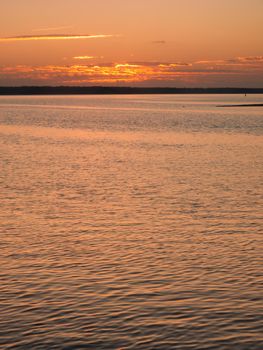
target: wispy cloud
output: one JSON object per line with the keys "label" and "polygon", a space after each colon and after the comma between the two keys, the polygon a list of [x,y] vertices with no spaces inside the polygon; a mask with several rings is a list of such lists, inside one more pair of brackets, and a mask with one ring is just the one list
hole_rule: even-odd
{"label": "wispy cloud", "polygon": [[73,25],[70,25],[66,26],[52,27],[44,28],[40,28],[34,29],[31,31],[36,32],[49,32],[58,30],[71,29],[73,28]]}
{"label": "wispy cloud", "polygon": [[94,56],[90,56],[86,55],[87,56],[77,56],[73,57],[73,59],[78,60],[85,60],[98,58]]}
{"label": "wispy cloud", "polygon": [[250,56],[246,57],[238,57],[237,60],[241,62],[251,63],[252,61],[252,63],[259,62],[263,62],[263,56]]}
{"label": "wispy cloud", "polygon": [[26,35],[7,37],[0,37],[0,42],[22,41],[28,41],[49,40],[72,40],[85,39],[89,39],[108,38],[113,37],[116,35],[104,34],[97,34],[93,35],[83,34],[48,34],[44,35]]}
{"label": "wispy cloud", "polygon": [[164,40],[156,40],[151,42],[154,44],[160,44],[158,45],[162,44],[160,45],[165,44],[166,44],[166,41]]}
{"label": "wispy cloud", "polygon": [[152,61],[136,61],[132,62],[129,62],[132,64],[142,66],[155,67],[155,66],[171,68],[172,67],[179,67],[192,66],[192,63],[182,62],[170,62]]}
{"label": "wispy cloud", "polygon": [[197,65],[216,66],[238,66],[249,65],[262,64],[263,62],[263,56],[249,56],[245,57],[239,57],[227,59],[215,60],[206,60],[196,61],[195,64]]}

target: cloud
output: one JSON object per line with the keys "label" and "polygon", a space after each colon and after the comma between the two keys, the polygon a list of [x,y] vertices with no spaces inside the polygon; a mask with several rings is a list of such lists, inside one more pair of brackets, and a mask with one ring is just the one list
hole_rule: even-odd
{"label": "cloud", "polygon": [[87,39],[106,38],[113,37],[116,35],[100,34],[93,35],[81,34],[48,34],[44,35],[24,35],[20,36],[4,37],[0,37],[0,42],[21,41],[28,41],[47,40],[70,40],[83,39]]}
{"label": "cloud", "polygon": [[153,61],[137,61],[133,62],[130,62],[131,64],[145,66],[152,67],[156,66],[163,67],[178,67],[182,66],[183,67],[188,66],[192,66],[192,63],[178,62],[172,62],[174,63],[169,62]]}
{"label": "cloud", "polygon": [[263,56],[249,56],[247,57],[237,57],[236,61],[237,59],[240,62],[244,62],[249,63],[254,62],[252,63],[263,62]]}
{"label": "cloud", "polygon": [[139,65],[127,63],[118,63],[113,66],[116,68],[138,68],[141,66]]}
{"label": "cloud", "polygon": [[167,68],[170,69],[168,68],[184,67],[190,67],[193,65],[190,63],[183,63],[179,62],[177,63],[163,63],[159,64],[159,67],[163,68]]}
{"label": "cloud", "polygon": [[73,28],[73,25],[69,25],[71,26],[64,26],[56,27],[42,28],[34,29],[31,31],[35,32],[39,32],[52,31],[66,29]]}
{"label": "cloud", "polygon": [[229,59],[213,60],[205,60],[197,61],[193,64],[199,65],[214,66],[236,66],[251,65],[262,64],[263,62],[263,56],[249,56],[245,57],[238,57]]}
{"label": "cloud", "polygon": [[200,64],[204,65],[213,64],[220,64],[228,62],[225,60],[199,60],[201,61],[196,61],[195,64]]}
{"label": "cloud", "polygon": [[76,56],[74,57],[73,58],[73,59],[78,60],[85,60],[97,58],[94,56]]}
{"label": "cloud", "polygon": [[166,44],[166,41],[164,40],[155,40],[157,41],[152,41],[153,44]]}
{"label": "cloud", "polygon": [[[187,84],[196,84],[202,87],[205,83],[217,86],[217,83],[226,86],[233,84],[244,85],[246,81],[251,86],[262,86],[263,72],[263,68],[261,57],[257,56],[251,64],[246,63],[244,64],[238,63],[241,58],[234,58],[230,60],[219,60],[209,61],[209,60],[190,63],[166,62],[141,62],[127,61],[123,62],[95,63],[91,62],[86,64],[84,62],[68,65],[24,66],[26,65],[0,67],[0,84],[4,85],[35,84],[39,85],[80,84],[103,84],[108,85],[123,84],[154,84],[176,84],[178,81]],[[250,61],[253,59],[242,58],[242,60]],[[78,57],[86,57],[84,56],[75,56]]]}
{"label": "cloud", "polygon": [[193,77],[207,75],[227,74],[230,72],[218,72],[202,70],[189,70],[189,66],[179,67],[175,64],[150,66],[144,65],[139,65],[132,63],[113,63],[107,64],[103,64],[76,65],[64,66],[56,66],[52,65],[48,66],[27,66],[3,67],[0,70],[1,75],[9,76],[9,78],[16,77],[27,79],[52,82],[54,81],[61,82],[73,80],[83,81],[93,83],[115,83],[120,82],[131,83],[155,80],[156,81],[176,81],[176,79],[186,77]]}

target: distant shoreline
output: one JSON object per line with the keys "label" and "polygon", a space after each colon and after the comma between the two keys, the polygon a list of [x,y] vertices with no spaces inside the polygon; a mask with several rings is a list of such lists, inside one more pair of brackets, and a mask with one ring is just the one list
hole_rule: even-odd
{"label": "distant shoreline", "polygon": [[259,103],[257,104],[243,104],[227,105],[219,105],[216,107],[263,107],[263,103]]}
{"label": "distant shoreline", "polygon": [[155,87],[151,88],[135,87],[113,87],[93,86],[89,87],[69,86],[22,86],[8,87],[0,86],[0,95],[121,95],[144,94],[244,94],[263,94],[263,88],[163,88]]}

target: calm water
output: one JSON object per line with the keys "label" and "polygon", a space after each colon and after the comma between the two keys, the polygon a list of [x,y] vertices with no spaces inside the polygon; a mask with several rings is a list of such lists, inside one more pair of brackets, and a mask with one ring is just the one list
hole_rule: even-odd
{"label": "calm water", "polygon": [[263,108],[217,108],[217,104],[262,102],[263,95],[233,96],[188,96],[150,96],[0,97],[0,198],[1,202],[0,341],[0,349],[217,349],[242,350],[263,349],[262,250],[263,212]]}

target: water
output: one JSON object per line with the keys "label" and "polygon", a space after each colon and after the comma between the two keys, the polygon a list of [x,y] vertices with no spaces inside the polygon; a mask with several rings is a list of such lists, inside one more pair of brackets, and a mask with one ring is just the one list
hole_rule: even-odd
{"label": "water", "polygon": [[262,284],[263,131],[263,109],[259,107],[251,108],[217,108],[217,104],[262,102],[262,96],[213,95],[175,96],[88,96],[0,97],[1,234],[0,277],[0,349],[217,349],[246,350],[263,348]]}

